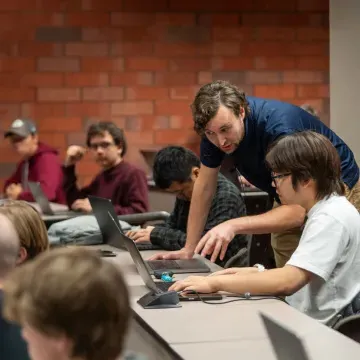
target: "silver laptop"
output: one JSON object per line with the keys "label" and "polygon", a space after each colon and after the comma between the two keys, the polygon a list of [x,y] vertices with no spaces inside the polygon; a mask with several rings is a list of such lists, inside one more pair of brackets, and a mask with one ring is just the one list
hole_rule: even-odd
{"label": "silver laptop", "polygon": [[117,222],[109,212],[109,217],[113,218],[113,223],[116,225],[118,236],[123,242],[133,259],[136,265],[144,263],[146,267],[148,273],[153,274],[155,270],[160,272],[164,272],[171,271],[175,274],[178,273],[209,273],[210,269],[204,262],[199,259],[177,260],[150,260],[144,261],[136,245],[133,240],[128,237],[123,233],[119,227]]}
{"label": "silver laptop", "polygon": [[62,204],[50,203],[48,199],[41,188],[41,184],[37,182],[29,182],[28,185],[31,192],[37,204],[38,204],[43,215],[55,215],[74,216],[78,216],[81,212],[70,211],[67,206]]}
{"label": "silver laptop", "polygon": [[296,335],[293,331],[261,312],[260,313],[260,317],[261,317],[265,327],[273,348],[276,355],[277,360],[310,360],[306,352],[304,344],[301,338]]}

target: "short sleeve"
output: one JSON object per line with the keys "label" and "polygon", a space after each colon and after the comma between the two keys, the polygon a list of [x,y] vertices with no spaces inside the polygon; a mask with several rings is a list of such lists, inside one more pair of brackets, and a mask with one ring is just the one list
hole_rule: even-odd
{"label": "short sleeve", "polygon": [[320,214],[308,220],[301,238],[298,247],[295,251],[286,265],[291,265],[308,271],[320,277],[327,282],[339,261],[343,256],[349,240],[349,235],[343,224],[326,214]]}
{"label": "short sleeve", "polygon": [[213,144],[205,137],[203,137],[200,146],[200,160],[202,164],[210,168],[216,168],[220,166],[222,162],[225,155],[225,153],[223,152],[217,147]]}

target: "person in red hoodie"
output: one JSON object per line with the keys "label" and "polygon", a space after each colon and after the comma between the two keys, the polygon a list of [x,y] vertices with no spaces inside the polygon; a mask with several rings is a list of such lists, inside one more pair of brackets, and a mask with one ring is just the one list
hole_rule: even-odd
{"label": "person in red hoodie", "polygon": [[[91,212],[92,210],[90,203],[87,197],[89,195],[110,199],[112,202],[118,215],[140,213],[148,211],[149,206],[148,199],[148,188],[146,176],[143,171],[122,159],[126,153],[127,145],[123,130],[119,128],[112,122],[100,122],[91,125],[88,130],[87,135],[87,148],[77,145],[73,145],[68,148],[65,163],[63,167],[64,177],[64,182],[63,187],[66,195],[67,205],[76,211]],[[75,172],[75,165],[83,156],[88,149],[95,160],[102,170],[89,185],[79,189],[77,185],[77,178]]]}
{"label": "person in red hoodie", "polygon": [[45,195],[46,195],[49,201],[63,204],[65,201],[65,196],[62,187],[62,181],[63,177],[62,173],[61,164],[57,150],[39,141],[36,127],[33,121],[26,119],[16,119],[11,125],[4,135],[10,142],[14,149],[20,156],[21,160],[12,176],[6,180],[4,187],[5,196],[13,200],[23,200],[31,202],[35,201],[28,187],[28,182],[39,182]]}

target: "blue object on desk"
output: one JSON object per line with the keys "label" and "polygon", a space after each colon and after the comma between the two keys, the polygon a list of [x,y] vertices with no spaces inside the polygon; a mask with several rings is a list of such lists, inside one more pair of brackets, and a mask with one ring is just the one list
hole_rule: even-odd
{"label": "blue object on desk", "polygon": [[172,274],[170,274],[166,272],[164,272],[161,276],[161,280],[165,282],[172,282],[173,280]]}

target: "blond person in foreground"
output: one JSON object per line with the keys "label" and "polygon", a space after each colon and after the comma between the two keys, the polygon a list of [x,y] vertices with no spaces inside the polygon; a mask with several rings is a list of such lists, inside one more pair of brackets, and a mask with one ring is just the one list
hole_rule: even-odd
{"label": "blond person in foreground", "polygon": [[360,293],[360,216],[355,207],[343,196],[344,188],[340,178],[340,159],[334,147],[326,137],[314,132],[307,131],[285,136],[277,141],[267,154],[266,159],[268,165],[272,170],[273,185],[283,204],[298,204],[306,210],[307,220],[298,247],[284,267],[267,271],[259,265],[253,268],[229,269],[215,273],[208,277],[199,277],[193,276],[174,284],[170,290],[193,290],[204,293],[222,291],[242,294],[287,295],[287,301],[292,306],[327,325],[332,325],[337,317]]}

